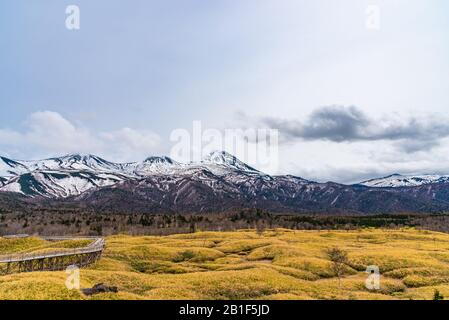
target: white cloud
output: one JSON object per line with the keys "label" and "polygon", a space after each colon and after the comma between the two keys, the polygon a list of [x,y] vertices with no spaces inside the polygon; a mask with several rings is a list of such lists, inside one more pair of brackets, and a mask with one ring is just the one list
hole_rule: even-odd
{"label": "white cloud", "polygon": [[[325,140],[299,140],[280,146],[279,169],[274,172],[266,172],[273,174],[294,174],[311,180],[351,183],[394,173],[410,174],[427,173],[449,174],[449,163],[446,158],[449,153],[449,137],[439,139],[439,144],[429,149],[415,146],[405,145],[403,141],[376,141],[336,142]],[[92,153],[113,161],[139,161],[151,155],[168,155],[170,146],[168,142],[164,144],[160,136],[149,130],[142,130],[127,127],[109,131],[92,131],[80,124],[75,124],[56,112],[44,111],[31,114],[24,123],[23,130],[0,128],[0,155],[21,159],[34,159],[73,153]],[[415,147],[416,151],[412,153],[403,149]]]}
{"label": "white cloud", "polygon": [[161,139],[158,135],[148,130],[136,130],[129,128],[124,128],[119,130],[110,132],[104,132],[100,134],[101,139],[111,147],[111,152],[115,154],[116,158],[120,158],[124,160],[131,159],[133,156],[138,155],[142,158],[153,154],[160,144]]}
{"label": "white cloud", "polygon": [[447,156],[449,152],[449,137],[440,141],[439,145],[427,151],[421,151],[409,153],[397,147],[397,142],[383,141],[365,141],[353,143],[337,143],[329,141],[302,141],[280,147],[280,174],[292,174],[320,182],[333,181],[343,183],[355,183],[372,178],[385,176],[396,173],[403,174],[449,174],[449,162]]}
{"label": "white cloud", "polygon": [[40,111],[30,115],[24,123],[24,128],[23,132],[7,129],[0,129],[0,150],[3,154],[22,158],[56,156],[71,153],[91,153],[118,161],[131,161],[140,160],[156,152],[160,144],[160,137],[151,131],[126,128],[108,132],[94,132],[82,126],[75,125],[58,113],[50,111]]}
{"label": "white cloud", "polygon": [[18,133],[14,131],[7,129],[0,129],[0,146],[2,142],[4,142],[9,144],[13,144],[16,143],[21,140],[21,135]]}
{"label": "white cloud", "polygon": [[391,113],[373,117],[362,110],[355,108],[333,107],[329,108],[318,108],[308,117],[290,117],[283,120],[270,116],[266,117],[248,116],[243,113],[236,114],[235,125],[245,127],[267,127],[279,130],[280,140],[279,151],[279,169],[269,174],[292,174],[308,179],[322,182],[331,181],[343,183],[354,183],[395,173],[406,174],[449,174],[449,129],[447,116],[440,113]]}
{"label": "white cloud", "polygon": [[25,125],[27,129],[23,135],[23,142],[40,150],[52,153],[92,152],[101,147],[102,143],[94,134],[90,133],[88,129],[81,127],[76,127],[58,113],[49,111],[44,111],[31,114],[26,121]]}

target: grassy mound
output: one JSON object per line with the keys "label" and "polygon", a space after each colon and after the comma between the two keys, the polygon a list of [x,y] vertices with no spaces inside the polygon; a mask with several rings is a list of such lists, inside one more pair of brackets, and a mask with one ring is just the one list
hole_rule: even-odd
{"label": "grassy mound", "polygon": [[[259,233],[249,230],[230,232],[206,232],[158,237],[153,236],[135,237],[120,235],[107,238],[107,247],[100,261],[95,265],[81,271],[81,286],[85,288],[101,283],[119,287],[119,293],[107,293],[88,297],[76,290],[68,290],[65,286],[66,272],[38,272],[0,276],[0,299],[432,299],[435,288],[449,298],[449,235],[440,233],[408,229],[400,230],[386,230],[372,229],[356,231],[297,231],[277,229]],[[51,243],[35,238],[21,239],[0,239],[0,253],[31,252],[56,248],[67,248],[86,245],[80,241]],[[378,265],[382,274],[380,290],[368,290],[365,286],[366,266]],[[338,280],[326,251],[336,247],[348,253]]]}

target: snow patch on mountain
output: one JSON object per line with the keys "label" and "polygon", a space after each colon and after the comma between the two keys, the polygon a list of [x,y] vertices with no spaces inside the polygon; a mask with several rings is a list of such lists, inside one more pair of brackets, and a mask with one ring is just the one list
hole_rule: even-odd
{"label": "snow patch on mountain", "polygon": [[143,176],[163,174],[173,174],[177,172],[185,166],[175,161],[168,157],[149,157],[141,163],[135,164],[134,168],[133,173],[139,176]]}
{"label": "snow patch on mountain", "polygon": [[251,172],[258,172],[257,170],[249,166],[232,155],[224,151],[214,151],[204,157],[201,163],[207,165],[216,165],[223,166],[227,168],[231,168],[237,170]]}
{"label": "snow patch on mountain", "polygon": [[57,158],[51,158],[43,160],[33,161],[22,161],[22,164],[26,166],[30,171],[43,170],[71,170],[75,171],[86,170],[100,171],[111,172],[122,172],[124,164],[118,164],[110,162],[99,157],[92,155],[73,154]]}
{"label": "snow patch on mountain", "polygon": [[0,191],[5,192],[12,192],[24,194],[24,193],[21,188],[20,184],[15,181],[9,181],[9,183],[5,185],[6,186],[0,188]]}
{"label": "snow patch on mountain", "polygon": [[362,185],[370,187],[384,188],[387,187],[393,188],[400,187],[412,187],[430,184],[438,183],[442,183],[449,182],[449,175],[406,175],[394,174],[386,177],[368,180],[360,183]]}
{"label": "snow patch on mountain", "polygon": [[16,192],[31,196],[39,196],[61,198],[77,195],[91,189],[113,185],[121,181],[124,181],[125,177],[121,177],[113,174],[102,173],[98,174],[86,171],[80,172],[46,171],[36,171],[27,174],[21,175],[11,179],[6,185],[0,188],[0,191]]}
{"label": "snow patch on mountain", "polygon": [[15,176],[28,172],[29,170],[26,165],[23,164],[18,161],[9,159],[4,157],[0,157],[0,177],[4,177],[3,178]]}

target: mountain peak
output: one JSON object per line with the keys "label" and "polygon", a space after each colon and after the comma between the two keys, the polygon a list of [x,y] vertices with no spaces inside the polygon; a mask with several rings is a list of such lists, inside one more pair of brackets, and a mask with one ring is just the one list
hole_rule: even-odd
{"label": "mountain peak", "polygon": [[203,161],[207,162],[211,162],[219,164],[232,163],[238,161],[239,161],[236,157],[225,151],[212,151],[204,157],[203,156]]}
{"label": "mountain peak", "polygon": [[95,155],[91,154],[78,153],[74,153],[72,154],[68,154],[59,158],[51,158],[54,159],[71,159],[80,161],[82,160],[95,159],[101,159],[101,158]]}
{"label": "mountain peak", "polygon": [[393,173],[395,174],[392,174],[388,176],[384,177],[386,178],[401,177],[403,177],[403,175],[398,173]]}
{"label": "mountain peak", "polygon": [[28,171],[27,167],[15,160],[10,159],[2,156],[0,156],[0,176],[14,176],[18,174],[26,173]]}
{"label": "mountain peak", "polygon": [[174,164],[175,162],[170,158],[166,156],[151,156],[144,160],[145,163],[158,164]]}
{"label": "mountain peak", "polygon": [[203,163],[210,164],[221,165],[235,169],[243,171],[250,171],[257,172],[257,170],[251,167],[245,163],[241,161],[233,155],[225,151],[213,151],[204,157],[202,161]]}

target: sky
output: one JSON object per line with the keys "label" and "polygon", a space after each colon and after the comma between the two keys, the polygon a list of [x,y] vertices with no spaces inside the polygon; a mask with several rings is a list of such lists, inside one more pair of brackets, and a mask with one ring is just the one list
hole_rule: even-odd
{"label": "sky", "polygon": [[[0,155],[17,159],[35,159],[74,153],[92,153],[113,161],[140,161],[151,155],[172,155],[174,143],[170,138],[176,129],[191,132],[195,121],[200,121],[203,129],[269,128],[279,131],[278,160],[268,173],[297,175],[311,180],[350,183],[395,173],[409,174],[432,173],[449,174],[449,3],[445,0],[246,0],[239,1],[161,0],[100,0],[42,1],[2,0],[0,7]],[[68,30],[66,7],[74,4],[80,9],[80,30]]]}

